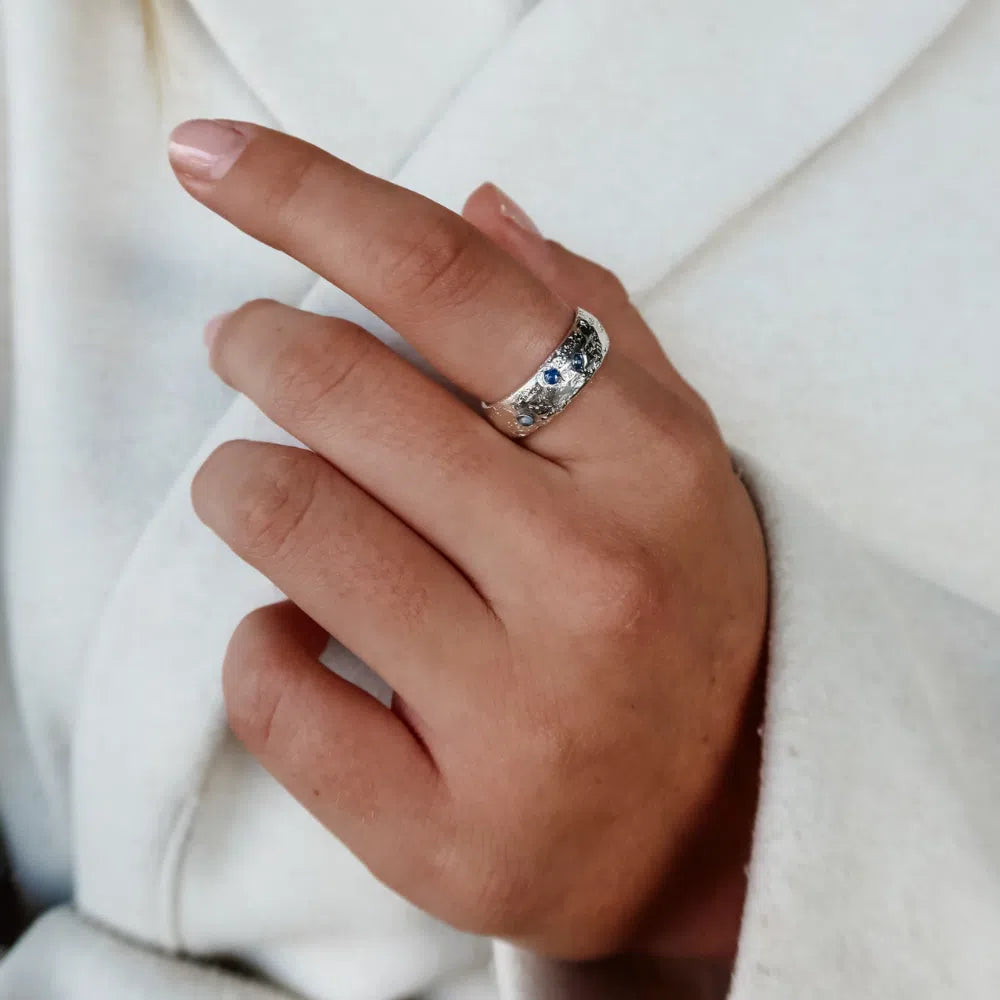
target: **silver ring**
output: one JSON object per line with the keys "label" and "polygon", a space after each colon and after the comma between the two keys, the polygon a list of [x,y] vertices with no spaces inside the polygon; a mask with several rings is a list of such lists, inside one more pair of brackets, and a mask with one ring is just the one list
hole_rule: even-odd
{"label": "silver ring", "polygon": [[534,432],[567,407],[579,392],[594,376],[607,354],[610,340],[600,321],[587,311],[577,308],[574,322],[565,338],[527,382],[503,399],[493,403],[481,402],[486,416],[496,428],[511,438],[522,438]]}

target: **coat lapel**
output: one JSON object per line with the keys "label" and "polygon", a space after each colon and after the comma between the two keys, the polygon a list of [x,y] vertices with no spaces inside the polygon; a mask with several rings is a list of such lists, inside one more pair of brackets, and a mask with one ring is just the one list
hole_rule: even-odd
{"label": "coat lapel", "polygon": [[[429,0],[414,6],[393,0],[339,5],[336,18],[324,0],[193,0],[201,19],[280,125],[454,207],[482,180],[492,178],[521,200],[547,233],[617,269],[633,293],[649,287],[861,114],[952,20],[964,0],[762,0],[738,5],[721,0],[542,0],[496,46],[481,19],[511,17],[518,5]],[[270,584],[238,560],[195,521],[189,505],[189,479],[213,446],[232,437],[291,441],[240,397],[207,439],[148,526],[107,606],[91,652],[75,739],[76,855],[81,901],[87,910],[156,944],[179,945],[174,913],[177,873],[201,781],[225,726],[217,674],[228,636],[242,614],[279,596]],[[304,307],[359,319],[399,348],[398,338],[328,283],[318,280]],[[406,76],[428,73],[443,110],[408,121]],[[353,93],[366,72],[385,77],[384,105]],[[373,144],[371,134],[384,126],[395,140]],[[329,124],[350,103],[351,124]],[[347,662],[344,653],[331,646],[330,663]],[[461,31],[469,32],[466,45],[451,44]],[[466,81],[449,99],[456,78]]]}
{"label": "coat lapel", "polygon": [[392,175],[423,134],[428,131],[457,88],[476,70],[500,39],[505,38],[531,0],[423,0],[418,4],[393,0],[366,0],[362,3],[324,0],[192,0],[193,8],[218,47],[282,128],[332,151],[369,171]]}
{"label": "coat lapel", "polygon": [[650,285],[854,120],[947,25],[964,0],[762,0],[739,4],[719,0],[691,3],[684,0],[546,0],[526,18],[511,39],[475,77],[401,172],[402,181],[454,206],[485,177],[495,179],[525,205],[544,231],[615,268],[633,292]]}
{"label": "coat lapel", "polygon": [[[427,0],[413,5],[391,0],[332,5],[320,0],[196,0],[194,5],[228,56],[284,127],[372,170],[389,173],[453,206],[486,177],[510,187],[548,231],[616,267],[632,289],[654,281],[859,115],[948,24],[966,0],[759,0],[735,5],[725,0],[542,0],[513,26],[514,17],[532,5],[516,0]],[[429,87],[439,96],[431,119],[408,95]],[[374,153],[371,137],[393,135],[394,163]],[[345,101],[356,126],[344,132]],[[493,42],[510,22],[513,29],[499,47]],[[451,103],[456,78],[468,81]]]}

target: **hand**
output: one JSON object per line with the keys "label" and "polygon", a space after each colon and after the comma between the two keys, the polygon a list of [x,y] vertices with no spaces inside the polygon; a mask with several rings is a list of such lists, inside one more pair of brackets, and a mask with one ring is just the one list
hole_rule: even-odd
{"label": "hand", "polygon": [[[250,613],[226,651],[224,686],[231,726],[253,754],[382,880],[425,910],[462,929],[502,937],[547,955],[585,959],[633,949],[662,953],[726,951],[735,939],[752,800],[735,792],[736,774],[755,776],[744,735],[764,640],[767,598],[765,552],[757,517],[707,406],[674,370],[614,276],[535,234],[490,185],[475,192],[461,217],[422,197],[362,172],[304,142],[246,123],[195,123],[176,131],[170,156],[187,192],[252,236],[296,258],[358,299],[405,336],[442,375],[477,398],[500,399],[527,378],[568,331],[577,304],[598,314],[612,343],[605,364],[565,411],[520,443],[510,441],[458,398],[355,325],[259,299],[209,325],[213,370],[312,450],[246,441],[229,442],[210,455],[192,485],[196,513],[241,557],[271,578],[290,600]],[[318,663],[328,632],[372,666],[397,692],[392,711]]]}

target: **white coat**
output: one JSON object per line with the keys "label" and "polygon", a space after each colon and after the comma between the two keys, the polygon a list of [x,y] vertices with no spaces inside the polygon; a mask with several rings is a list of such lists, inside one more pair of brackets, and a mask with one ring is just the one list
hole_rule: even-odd
{"label": "white coat", "polygon": [[[1000,94],[1000,0],[421,0],[170,0],[164,3],[167,71],[161,114],[144,50],[138,0],[4,0],[11,295],[5,327],[4,682],[0,782],[5,832],[20,882],[52,906],[0,962],[1,1000],[273,998],[286,991],[317,1000],[378,1000],[419,995],[441,1000],[566,1000],[638,994],[589,967],[555,964],[442,927],[381,886],[226,734],[219,676],[225,643],[242,615],[280,595],[196,520],[187,494],[192,474],[214,446],[232,437],[290,440],[207,370],[199,331],[210,315],[261,295],[360,319],[401,349],[397,338],[336,289],[224,223],[182,193],[165,164],[166,131],[185,116],[241,117],[280,127],[456,208],[479,182],[492,178],[526,207],[545,233],[617,270],[682,372],[707,396],[744,464],[768,534],[773,589],[761,795],[731,1000],[985,1000],[1000,995]],[[385,689],[332,640],[323,659],[384,695]]]}

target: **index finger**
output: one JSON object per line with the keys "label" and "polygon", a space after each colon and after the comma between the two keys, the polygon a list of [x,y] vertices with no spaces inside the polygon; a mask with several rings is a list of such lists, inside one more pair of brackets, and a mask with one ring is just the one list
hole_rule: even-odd
{"label": "index finger", "polygon": [[425,197],[367,173],[302,140],[251,123],[198,120],[180,125],[171,136],[171,161],[183,186],[198,200],[253,237],[292,256],[354,297],[410,341],[439,372],[478,397],[490,401],[511,393],[566,335],[575,312],[530,272],[459,215]]}

